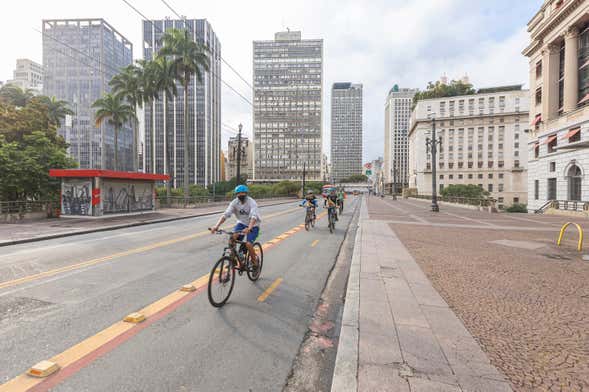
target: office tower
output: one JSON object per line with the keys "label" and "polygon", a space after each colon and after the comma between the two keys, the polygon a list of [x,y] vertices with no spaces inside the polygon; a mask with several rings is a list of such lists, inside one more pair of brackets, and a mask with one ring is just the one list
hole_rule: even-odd
{"label": "office tower", "polygon": [[[109,81],[124,67],[132,63],[132,44],[103,19],[68,19],[64,20],[42,20],[43,36],[43,57],[44,75],[43,94],[69,102],[74,115],[60,127],[58,131],[70,145],[68,152],[79,164],[80,168],[114,169],[114,127],[106,121],[99,127],[95,127],[95,109],[90,106],[104,94],[110,92]],[[133,149],[134,138],[131,124],[125,124],[119,132],[118,151],[118,170],[133,170]]]}
{"label": "office tower", "polygon": [[42,93],[43,75],[43,69],[42,65],[28,59],[16,59],[16,67],[13,73],[13,79],[8,81],[6,83],[16,85],[25,90],[30,89],[37,93]]}
{"label": "office tower", "polygon": [[274,40],[260,41],[253,41],[254,133],[254,179],[264,182],[302,179],[304,168],[308,180],[321,180],[322,144],[322,69],[323,43],[322,39],[302,40],[300,31],[276,32]]}
{"label": "office tower", "polygon": [[[165,30],[173,29],[188,29],[193,40],[209,48],[210,71],[202,71],[202,81],[198,81],[196,77],[192,78],[188,89],[189,183],[207,186],[221,179],[221,45],[209,22],[204,19],[195,19],[179,20],[165,19],[163,20],[143,21],[143,31],[144,59],[151,60],[156,56],[161,47],[161,38]],[[184,102],[182,85],[177,84],[177,96],[170,100],[161,98],[145,106],[145,152],[146,172],[171,173],[173,186],[179,188],[184,186]]]}
{"label": "office tower", "polygon": [[332,177],[334,181],[339,182],[353,175],[357,175],[362,174],[362,137],[363,135],[362,118],[363,105],[362,84],[342,83],[334,83],[332,87],[331,106],[331,151]]}

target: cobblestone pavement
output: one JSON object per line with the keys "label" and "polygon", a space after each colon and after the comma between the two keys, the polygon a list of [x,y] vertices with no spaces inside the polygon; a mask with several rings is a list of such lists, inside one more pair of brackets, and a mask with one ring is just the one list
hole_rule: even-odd
{"label": "cobblestone pavement", "polygon": [[[368,199],[370,218],[388,221],[393,229],[440,293],[478,341],[491,360],[509,379],[516,391],[589,391],[589,262],[582,260],[572,239],[566,241],[562,248],[557,248],[554,243],[561,225],[571,218],[514,214],[491,214],[446,206],[437,215],[428,211],[428,204],[415,200]],[[579,219],[583,226],[589,230],[589,220]]]}

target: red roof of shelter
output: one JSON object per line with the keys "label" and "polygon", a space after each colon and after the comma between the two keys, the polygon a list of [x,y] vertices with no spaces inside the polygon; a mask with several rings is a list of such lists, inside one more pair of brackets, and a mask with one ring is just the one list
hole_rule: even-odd
{"label": "red roof of shelter", "polygon": [[170,175],[160,174],[154,174],[138,172],[128,172],[108,170],[90,169],[50,169],[49,174],[52,177],[59,177],[61,178],[66,177],[70,178],[91,177],[107,178],[122,179],[145,180],[151,180],[155,181],[162,180],[168,180]]}

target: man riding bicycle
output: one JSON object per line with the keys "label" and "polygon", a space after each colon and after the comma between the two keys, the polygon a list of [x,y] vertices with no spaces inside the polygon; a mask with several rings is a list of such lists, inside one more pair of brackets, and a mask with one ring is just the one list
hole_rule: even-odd
{"label": "man riding bicycle", "polygon": [[252,198],[248,196],[249,188],[245,185],[238,185],[234,191],[236,197],[229,205],[224,213],[220,218],[216,225],[209,230],[214,234],[218,231],[220,226],[229,218],[234,214],[237,219],[237,223],[233,230],[235,233],[232,239],[241,241],[246,237],[245,243],[250,255],[252,264],[254,269],[258,267],[258,262],[255,250],[253,245],[259,234],[259,226],[261,219],[256,201]]}
{"label": "man riding bicycle", "polygon": [[336,221],[338,220],[336,211],[338,200],[337,195],[335,189],[332,189],[326,199],[328,211],[328,213],[333,214]]}
{"label": "man riding bicycle", "polygon": [[306,195],[301,204],[301,206],[307,207],[308,206],[312,208],[313,214],[313,220],[316,220],[316,208],[318,207],[318,203],[317,199],[312,190],[309,190]]}
{"label": "man riding bicycle", "polygon": [[338,206],[340,209],[340,211],[343,211],[343,208],[345,196],[343,190],[339,190],[339,191],[337,195],[337,200]]}

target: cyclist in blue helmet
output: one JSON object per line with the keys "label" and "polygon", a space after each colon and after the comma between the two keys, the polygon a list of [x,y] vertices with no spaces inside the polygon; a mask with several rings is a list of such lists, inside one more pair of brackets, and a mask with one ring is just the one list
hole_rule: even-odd
{"label": "cyclist in blue helmet", "polygon": [[241,241],[246,236],[246,245],[252,258],[251,260],[255,269],[257,266],[257,256],[253,244],[256,240],[259,234],[259,227],[261,219],[258,207],[256,201],[252,198],[248,196],[249,190],[246,185],[238,185],[234,191],[236,197],[229,205],[215,226],[210,229],[213,235],[225,221],[233,215],[237,217],[237,223],[233,231],[236,233],[234,238]]}

